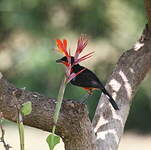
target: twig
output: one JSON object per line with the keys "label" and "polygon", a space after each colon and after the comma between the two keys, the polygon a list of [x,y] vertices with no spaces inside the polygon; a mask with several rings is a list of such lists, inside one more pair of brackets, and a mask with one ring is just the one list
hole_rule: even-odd
{"label": "twig", "polygon": [[8,144],[6,143],[4,137],[5,133],[5,129],[4,131],[2,124],[3,119],[3,115],[1,111],[0,113],[0,125],[1,133],[2,133],[0,138],[0,142],[2,142],[5,149],[6,150],[10,150],[8,149],[13,148]]}

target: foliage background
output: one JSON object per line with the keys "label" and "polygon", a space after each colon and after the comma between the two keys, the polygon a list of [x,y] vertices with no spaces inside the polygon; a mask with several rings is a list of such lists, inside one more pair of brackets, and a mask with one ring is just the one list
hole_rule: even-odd
{"label": "foliage background", "polygon": [[[0,70],[5,76],[11,82],[20,88],[26,87],[27,90],[35,91],[53,98],[56,98],[58,91],[60,82],[63,76],[64,69],[63,66],[55,64],[55,60],[61,56],[53,50],[56,48],[55,43],[56,38],[67,38],[71,49],[73,53],[76,47],[76,42],[81,33],[87,34],[89,37],[89,43],[85,52],[91,51],[95,51],[93,58],[92,58],[82,64],[95,72],[104,84],[111,73],[119,57],[125,50],[130,49],[139,37],[147,21],[145,15],[143,0],[112,0],[108,1],[102,0],[61,0],[63,1],[55,0],[42,0],[44,1],[36,0],[0,0]],[[147,133],[151,131],[151,120],[150,116],[151,110],[151,91],[150,93],[151,85],[151,76],[149,73],[141,85],[134,99],[129,117],[126,126],[126,130],[131,129],[144,133]],[[69,85],[66,91],[65,98],[78,100],[86,93],[82,89]],[[93,96],[89,99],[87,103],[90,115],[91,119],[94,114],[96,106],[100,96],[100,92],[96,91]]]}

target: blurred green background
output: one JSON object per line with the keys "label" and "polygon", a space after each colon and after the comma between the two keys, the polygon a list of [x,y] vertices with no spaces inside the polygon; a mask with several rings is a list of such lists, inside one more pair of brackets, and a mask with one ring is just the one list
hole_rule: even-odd
{"label": "blurred green background", "polygon": [[[73,53],[76,47],[77,38],[82,34],[87,34],[89,37],[89,43],[86,49],[83,53],[83,55],[91,51],[95,51],[94,57],[90,59],[82,63],[82,64],[95,72],[104,84],[108,78],[121,54],[126,50],[131,48],[140,36],[144,27],[147,22],[144,9],[143,0],[112,0],[108,1],[102,0],[61,0],[63,1],[55,0],[0,0],[0,70],[10,82],[20,88],[26,87],[27,90],[35,91],[53,98],[56,98],[58,93],[59,85],[62,79],[64,71],[64,67],[55,63],[56,59],[62,56],[54,50],[56,48],[55,43],[55,38],[64,38],[68,39],[70,47]],[[151,120],[150,116],[151,112],[151,75],[148,75],[144,80],[138,90],[133,102],[130,114],[126,125],[126,129],[132,129],[145,133],[151,132]],[[71,85],[68,85],[65,95],[65,98],[79,100],[85,93],[82,89]],[[100,92],[96,91],[92,97],[88,101],[88,107],[90,115],[91,119],[94,114],[96,106],[100,96]]]}

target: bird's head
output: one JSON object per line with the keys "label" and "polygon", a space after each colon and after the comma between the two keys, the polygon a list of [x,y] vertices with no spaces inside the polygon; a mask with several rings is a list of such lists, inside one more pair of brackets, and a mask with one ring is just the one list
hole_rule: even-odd
{"label": "bird's head", "polygon": [[[68,66],[69,62],[68,64],[68,60],[66,56],[65,56],[60,59],[56,60],[57,63],[61,63],[65,65],[66,66]],[[71,57],[71,65],[73,65],[74,61],[74,57],[72,55]]]}

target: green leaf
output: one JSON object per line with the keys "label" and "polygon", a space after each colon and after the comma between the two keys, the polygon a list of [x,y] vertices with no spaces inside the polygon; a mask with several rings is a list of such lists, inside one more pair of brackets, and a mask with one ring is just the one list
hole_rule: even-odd
{"label": "green leaf", "polygon": [[46,140],[49,146],[50,150],[53,150],[55,146],[59,143],[60,143],[60,137],[54,134],[50,134],[47,138]]}
{"label": "green leaf", "polygon": [[30,114],[32,110],[32,103],[29,101],[25,102],[27,103],[22,104],[21,113],[25,116]]}

